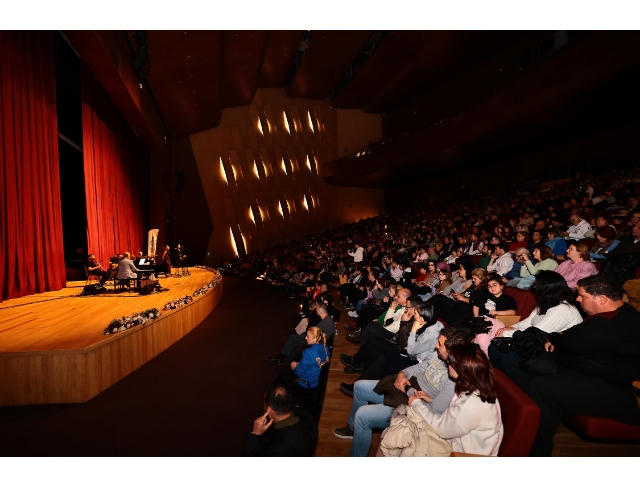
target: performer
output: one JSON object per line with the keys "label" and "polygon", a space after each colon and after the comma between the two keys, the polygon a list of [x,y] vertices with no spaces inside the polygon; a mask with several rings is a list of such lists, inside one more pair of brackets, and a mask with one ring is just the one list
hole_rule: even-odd
{"label": "performer", "polygon": [[140,271],[137,269],[130,257],[130,252],[125,252],[123,257],[120,261],[118,266],[117,279],[121,280],[130,279],[137,279],[137,274],[135,273]]}
{"label": "performer", "polygon": [[167,276],[170,276],[172,268],[170,260],[170,247],[169,245],[165,245],[165,247],[163,255],[162,260],[164,267],[164,271]]}
{"label": "performer", "polygon": [[88,275],[96,275],[100,276],[100,284],[104,285],[108,278],[108,273],[104,269],[101,264],[97,261],[94,254],[90,254],[87,261],[86,267]]}

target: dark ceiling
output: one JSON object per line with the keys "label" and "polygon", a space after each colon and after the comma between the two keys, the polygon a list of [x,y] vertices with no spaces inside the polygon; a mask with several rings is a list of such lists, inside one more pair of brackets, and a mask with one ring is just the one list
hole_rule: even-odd
{"label": "dark ceiling", "polygon": [[[170,31],[148,31],[152,66],[147,81],[172,139],[218,126],[223,108],[249,104],[259,87],[287,88],[287,96],[329,100],[335,108],[358,108],[368,112],[383,114],[383,136],[392,144],[357,159],[351,157],[333,161],[325,167],[325,180],[332,184],[378,187],[400,184],[398,168],[402,166],[419,178],[421,173],[433,175],[435,166],[467,167],[479,160],[513,158],[551,144],[558,144],[638,118],[638,102],[633,86],[637,86],[640,57],[640,34],[636,32],[514,31],[386,31],[374,47],[370,42],[377,34],[373,31]],[[298,50],[306,36],[306,50]],[[387,164],[391,159],[401,160],[396,165]]]}
{"label": "dark ceiling", "polygon": [[[249,104],[258,87],[284,87],[305,31],[148,31],[151,57],[151,68],[148,81],[172,138],[181,137],[214,127],[219,123],[222,108]],[[506,45],[531,36],[531,32],[390,31],[333,103],[336,108],[357,108],[376,113],[388,112],[422,91],[426,85],[453,67],[477,62],[500,51]],[[304,98],[327,99],[372,36],[375,31],[314,31],[297,71],[287,88],[288,96]]]}

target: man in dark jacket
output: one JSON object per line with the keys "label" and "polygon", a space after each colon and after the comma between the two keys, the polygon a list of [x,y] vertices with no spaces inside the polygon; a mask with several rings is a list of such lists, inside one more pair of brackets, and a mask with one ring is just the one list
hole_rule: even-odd
{"label": "man in dark jacket", "polygon": [[550,333],[545,348],[548,352],[556,351],[557,374],[534,378],[525,390],[541,409],[541,418],[536,438],[530,454],[534,456],[550,456],[553,450],[553,436],[564,414],[609,418],[629,424],[640,425],[640,413],[631,382],[640,376],[640,313],[622,300],[623,292],[620,286],[611,280],[600,275],[593,275],[578,281],[578,301],[589,316],[584,322],[561,333]]}
{"label": "man in dark jacket", "polygon": [[273,457],[312,456],[318,436],[318,428],[310,413],[302,409],[291,410],[292,394],[283,385],[273,384],[269,388],[265,395],[265,413],[254,421],[252,432],[246,435],[242,453],[242,456],[268,456]]}

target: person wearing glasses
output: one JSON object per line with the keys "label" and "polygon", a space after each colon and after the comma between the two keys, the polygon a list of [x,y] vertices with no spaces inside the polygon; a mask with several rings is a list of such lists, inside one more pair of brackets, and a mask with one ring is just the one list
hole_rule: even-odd
{"label": "person wearing glasses", "polygon": [[572,213],[570,216],[570,220],[572,224],[566,232],[560,231],[561,235],[567,240],[581,240],[586,238],[585,236],[588,232],[592,231],[592,227],[587,221],[583,219],[579,213]]}

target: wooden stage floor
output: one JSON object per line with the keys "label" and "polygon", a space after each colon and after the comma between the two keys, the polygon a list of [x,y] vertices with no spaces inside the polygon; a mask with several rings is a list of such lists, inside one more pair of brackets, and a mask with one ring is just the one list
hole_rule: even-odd
{"label": "wooden stage floor", "polygon": [[[60,290],[13,299],[0,303],[0,353],[58,350],[84,349],[108,338],[110,335],[102,335],[102,331],[114,319],[152,308],[162,309],[167,302],[192,294],[197,289],[208,284],[213,278],[213,273],[202,269],[190,268],[191,276],[179,278],[163,278],[159,280],[161,286],[170,291],[143,296],[134,291],[83,297],[77,297],[85,285],[85,281],[73,281],[67,283],[67,287]],[[163,312],[172,314],[178,310]]]}
{"label": "wooden stage floor", "polygon": [[[110,293],[93,296],[79,297],[85,281],[70,282],[61,290],[10,300],[0,304],[0,405],[46,404],[84,402],[109,387],[159,354],[199,325],[217,305],[222,293],[221,281],[205,294],[174,310],[164,311],[164,306],[169,302],[189,295],[213,281],[216,276],[211,270],[191,268],[191,276],[178,278],[172,277],[161,279],[160,284],[169,291],[142,296],[135,292]],[[160,316],[146,323],[115,334],[103,335],[103,331],[111,321],[153,308],[161,310]]]}

